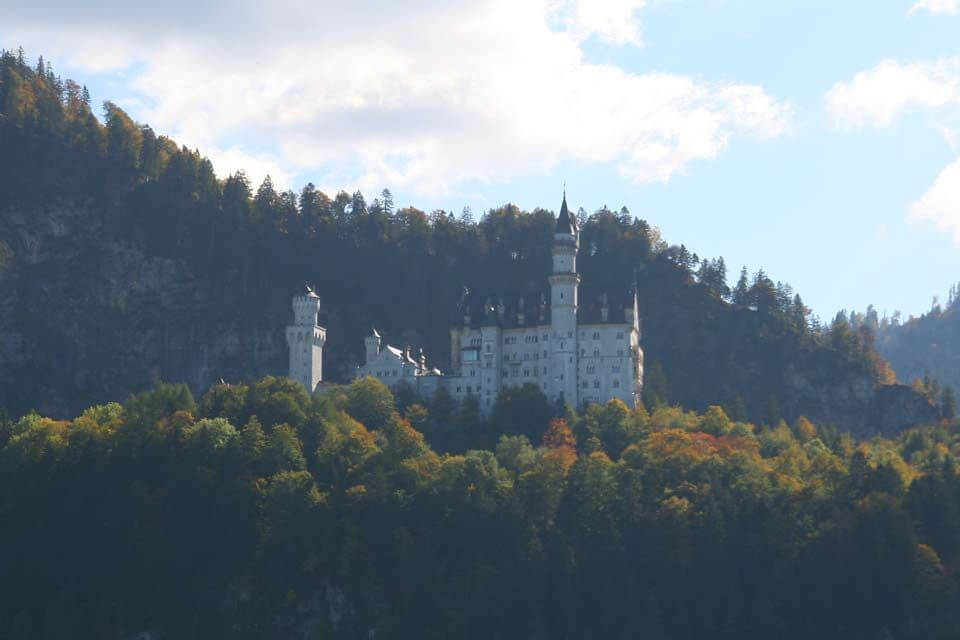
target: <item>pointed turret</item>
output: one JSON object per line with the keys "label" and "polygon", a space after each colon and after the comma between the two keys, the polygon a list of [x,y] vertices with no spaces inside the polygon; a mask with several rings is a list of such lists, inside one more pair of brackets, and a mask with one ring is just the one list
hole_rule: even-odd
{"label": "pointed turret", "polygon": [[578,231],[576,217],[569,213],[564,190],[563,198],[561,207],[557,222],[555,233],[560,234],[574,234]]}
{"label": "pointed turret", "polygon": [[548,397],[567,403],[572,406],[578,406],[577,369],[577,295],[580,278],[576,271],[576,257],[579,246],[579,235],[575,218],[571,216],[567,205],[565,191],[554,235],[552,251],[553,273],[549,279],[551,290],[551,345],[552,374],[547,386]]}

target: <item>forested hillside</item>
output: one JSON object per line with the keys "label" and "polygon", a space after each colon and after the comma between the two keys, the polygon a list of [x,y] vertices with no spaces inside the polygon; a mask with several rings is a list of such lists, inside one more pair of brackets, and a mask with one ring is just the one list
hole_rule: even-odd
{"label": "forested hillside", "polygon": [[[267,378],[253,385],[217,385],[196,402],[184,385],[164,385],[126,401],[91,407],[69,422],[32,415],[0,423],[0,635],[11,640],[69,638],[204,638],[527,638],[531,640],[601,638],[695,639],[956,638],[960,633],[957,568],[960,564],[960,482],[956,470],[960,425],[950,422],[860,443],[802,418],[769,430],[732,420],[717,406],[695,415],[676,408],[630,410],[618,401],[555,419],[536,387],[528,387],[526,402],[501,402],[487,432],[475,431],[474,416],[436,404],[397,406],[389,390],[371,377],[312,397],[289,379]],[[437,453],[429,444],[443,427],[472,435],[481,446],[458,455]]]}
{"label": "forested hillside", "polygon": [[949,388],[948,395],[953,395],[956,389],[960,389],[960,301],[956,285],[950,291],[945,304],[941,304],[935,299],[930,311],[915,318],[902,319],[899,314],[892,318],[878,318],[875,310],[869,309],[862,315],[854,315],[854,323],[862,323],[876,333],[876,346],[878,351],[893,364],[900,378],[905,382],[919,381],[921,387],[942,403],[944,391]]}
{"label": "forested hillside", "polygon": [[[361,193],[326,195],[308,184],[298,193],[276,190],[269,179],[254,187],[242,172],[218,179],[209,160],[138,123],[113,103],[104,104],[103,125],[93,114],[85,88],[55,75],[47,63],[28,64],[21,53],[5,52],[0,60],[0,402],[14,417],[34,407],[59,418],[71,415],[90,402],[104,402],[163,380],[184,382],[198,393],[217,380],[240,381],[285,372],[287,359],[283,333],[291,294],[309,280],[323,298],[322,322],[329,328],[324,374],[333,381],[348,381],[362,353],[362,336],[375,325],[389,342],[424,348],[433,364],[445,369],[449,360],[449,326],[465,286],[478,295],[501,292],[504,284],[528,292],[542,289],[549,269],[552,213],[506,205],[478,216],[395,207],[388,190],[369,203]],[[731,292],[722,258],[702,260],[683,246],[666,244],[651,224],[628,213],[604,209],[583,216],[580,263],[585,285],[638,286],[646,357],[646,402],[649,407],[677,403],[700,410],[717,403],[735,417],[770,424],[802,415],[859,432],[889,432],[937,417],[935,408],[909,388],[892,385],[893,373],[874,351],[870,338],[841,320],[825,327],[812,320],[799,295],[759,271],[750,277],[745,271]]]}

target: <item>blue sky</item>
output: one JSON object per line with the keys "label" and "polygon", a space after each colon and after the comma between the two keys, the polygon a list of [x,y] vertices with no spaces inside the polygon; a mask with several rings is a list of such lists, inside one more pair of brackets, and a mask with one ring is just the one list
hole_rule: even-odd
{"label": "blue sky", "polygon": [[243,167],[256,181],[268,172],[280,183],[297,189],[309,180],[330,192],[360,188],[369,198],[389,186],[398,204],[479,212],[511,200],[525,208],[558,206],[562,182],[574,207],[626,206],[702,257],[725,256],[732,281],[743,264],[790,283],[825,320],[841,308],[920,314],[960,276],[960,1],[617,0],[440,1],[327,3],[282,0],[269,13],[251,0],[194,4],[173,0],[159,13],[105,0],[40,10],[26,3],[0,8],[0,44],[51,57],[58,71],[90,85],[95,100],[114,99],[140,120],[210,155],[221,174]]}

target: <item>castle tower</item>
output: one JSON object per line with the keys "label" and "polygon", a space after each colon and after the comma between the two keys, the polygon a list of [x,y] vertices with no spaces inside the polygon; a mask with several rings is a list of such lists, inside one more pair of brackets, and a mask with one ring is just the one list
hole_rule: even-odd
{"label": "castle tower", "polygon": [[319,297],[307,286],[306,293],[293,297],[294,324],[287,327],[286,334],[289,350],[289,378],[300,381],[311,393],[322,380],[322,352],[326,336],[326,329],[317,325],[317,317],[319,309]]}
{"label": "castle tower", "polygon": [[568,404],[578,406],[577,371],[577,295],[580,278],[576,271],[576,256],[579,246],[579,235],[576,218],[569,213],[564,193],[563,200],[555,231],[552,252],[553,272],[549,279],[551,290],[551,378],[548,384],[548,390],[551,400],[561,399]]}
{"label": "castle tower", "polygon": [[375,360],[380,353],[381,349],[381,336],[374,327],[371,334],[364,339],[365,345],[365,363],[369,364]]}

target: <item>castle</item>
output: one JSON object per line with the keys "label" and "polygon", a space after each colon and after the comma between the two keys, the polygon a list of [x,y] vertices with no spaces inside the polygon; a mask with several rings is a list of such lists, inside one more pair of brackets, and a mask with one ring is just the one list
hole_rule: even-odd
{"label": "castle", "polygon": [[[490,411],[500,390],[530,384],[537,385],[551,401],[565,402],[573,406],[591,402],[602,403],[616,397],[633,407],[640,402],[643,374],[643,355],[635,287],[627,292],[602,292],[589,307],[579,306],[580,277],[575,267],[580,238],[576,218],[568,212],[565,193],[555,229],[552,251],[552,273],[549,277],[549,305],[545,295],[516,294],[508,303],[500,296],[495,306],[490,296],[481,303],[466,296],[461,304],[462,325],[450,328],[452,372],[449,376],[427,366],[422,351],[415,358],[410,351],[385,344],[375,329],[365,340],[365,363],[356,370],[356,377],[373,376],[392,386],[405,381],[414,386],[427,399],[442,386],[458,401],[475,395],[483,412]],[[290,353],[290,375],[312,391],[320,381],[322,349],[327,332],[317,325],[319,299],[311,290],[293,300],[295,324],[286,329]]]}

